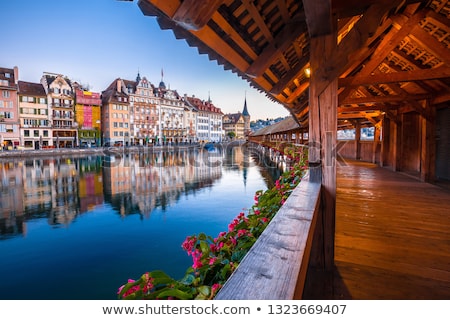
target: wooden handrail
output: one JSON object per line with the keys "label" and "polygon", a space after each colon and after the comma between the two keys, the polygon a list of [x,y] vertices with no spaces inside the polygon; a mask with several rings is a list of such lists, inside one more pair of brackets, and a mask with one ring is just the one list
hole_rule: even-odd
{"label": "wooden handrail", "polygon": [[215,297],[216,300],[282,300],[301,299],[307,271],[314,232],[320,205],[320,196],[321,184],[308,181],[308,179],[304,179],[298,185],[241,262],[238,267]]}

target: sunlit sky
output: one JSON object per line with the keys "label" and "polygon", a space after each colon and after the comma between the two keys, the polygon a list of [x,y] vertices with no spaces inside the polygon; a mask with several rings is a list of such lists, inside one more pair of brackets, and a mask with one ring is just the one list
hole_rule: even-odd
{"label": "sunlit sky", "polygon": [[155,18],[144,16],[136,2],[124,2],[113,0],[79,0],[75,1],[45,0],[34,1],[24,0],[0,1],[0,11],[3,17],[2,38],[2,47],[0,51],[0,67],[11,68],[18,65],[20,81],[39,82],[43,73],[48,72],[62,74],[84,85],[89,85],[90,91],[99,92],[104,91],[115,78],[135,80],[138,72],[156,86],[160,83],[162,70],[164,83],[181,95],[188,94],[207,100],[209,96],[215,106],[221,108],[224,113],[233,113],[242,111],[245,97],[252,120],[288,116],[288,112],[283,106],[268,99],[264,94],[253,88],[244,80],[214,61],[210,61],[207,55],[200,55],[197,49],[188,45],[186,41],[176,39],[171,30],[161,30]]}

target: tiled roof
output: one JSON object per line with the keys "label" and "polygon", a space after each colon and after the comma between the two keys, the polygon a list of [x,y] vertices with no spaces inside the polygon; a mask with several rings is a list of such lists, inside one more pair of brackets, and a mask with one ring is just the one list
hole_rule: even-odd
{"label": "tiled roof", "polygon": [[27,82],[23,81],[18,81],[18,90],[19,95],[39,96],[43,97],[47,96],[44,88],[42,84],[40,83]]}
{"label": "tiled roof", "polygon": [[300,128],[299,124],[295,121],[295,119],[291,116],[272,125],[262,128],[250,134],[253,136],[258,136],[271,134],[285,132],[292,130],[294,130]]}

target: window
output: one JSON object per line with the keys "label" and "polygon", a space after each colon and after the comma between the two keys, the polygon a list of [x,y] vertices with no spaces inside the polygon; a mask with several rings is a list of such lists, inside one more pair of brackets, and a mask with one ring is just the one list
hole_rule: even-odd
{"label": "window", "polygon": [[24,136],[26,137],[30,137],[30,130],[24,130]]}
{"label": "window", "polygon": [[10,96],[10,92],[8,91],[2,91],[2,97],[5,98],[9,98]]}
{"label": "window", "polygon": [[34,137],[39,137],[39,130],[34,130],[33,135],[34,133]]}
{"label": "window", "polygon": [[46,99],[44,98],[39,98],[39,103],[42,104],[46,104]]}

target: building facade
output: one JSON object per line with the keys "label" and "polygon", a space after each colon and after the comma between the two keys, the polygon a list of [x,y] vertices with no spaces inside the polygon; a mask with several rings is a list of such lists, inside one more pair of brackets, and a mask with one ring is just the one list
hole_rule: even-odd
{"label": "building facade", "polygon": [[22,81],[18,81],[18,92],[20,127],[20,148],[29,149],[40,149],[47,148],[52,145],[53,133],[49,118],[49,109],[46,92],[42,84]]}
{"label": "building facade", "polygon": [[223,120],[224,135],[228,139],[246,139],[251,132],[250,125],[250,115],[247,108],[247,103],[245,98],[244,103],[243,112],[232,113],[224,115]]}
{"label": "building facade", "polygon": [[130,124],[130,118],[128,89],[126,87],[124,80],[116,78],[105,91],[103,91],[101,96],[102,102],[102,115],[101,124],[103,137],[103,146],[127,146],[131,145]]}
{"label": "building facade", "polygon": [[186,95],[186,101],[189,105],[194,107],[197,111],[196,124],[197,122],[196,139],[199,142],[221,142],[223,139],[223,131],[222,126],[223,114],[220,108],[215,107],[212,103],[210,99],[206,101],[199,99],[194,96],[188,97]]}
{"label": "building facade", "polygon": [[135,145],[146,146],[153,143],[157,134],[158,128],[158,111],[156,107],[157,103],[157,99],[154,93],[155,88],[147,79],[146,77],[140,78],[139,72],[135,81],[125,81],[130,101],[130,127],[132,144]]}
{"label": "building facade", "polygon": [[17,85],[18,79],[18,67],[11,68],[0,68],[0,149],[13,149],[19,146],[20,142],[20,138],[19,123],[17,91],[18,91]]}
{"label": "building facade", "polygon": [[158,98],[159,122],[158,137],[157,142],[165,144],[176,144],[187,141],[186,129],[184,125],[184,111],[185,107],[184,102],[176,91],[166,87],[166,86],[162,78],[157,89],[156,87],[155,93]]}
{"label": "building facade", "polygon": [[41,79],[41,83],[44,87],[47,97],[47,101],[50,111],[49,118],[52,128],[52,134],[53,134],[51,146],[58,148],[69,148],[77,146],[77,132],[78,126],[75,120],[74,103],[74,94],[71,82],[68,78],[58,74],[48,73],[44,73]]}
{"label": "building facade", "polygon": [[78,137],[78,145],[81,147],[93,147],[101,145],[101,99],[99,93],[86,90],[78,86],[75,86],[75,118],[78,129],[77,135]]}

